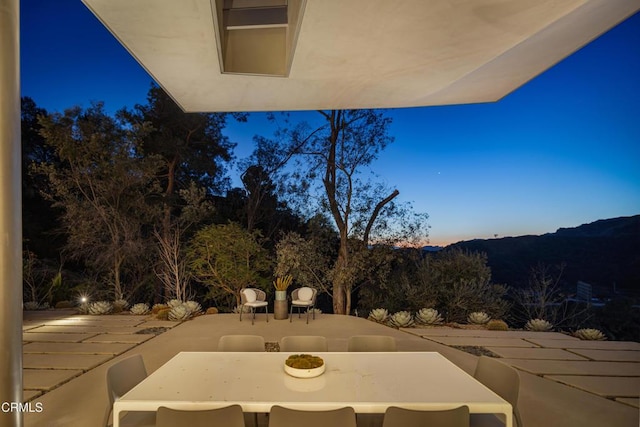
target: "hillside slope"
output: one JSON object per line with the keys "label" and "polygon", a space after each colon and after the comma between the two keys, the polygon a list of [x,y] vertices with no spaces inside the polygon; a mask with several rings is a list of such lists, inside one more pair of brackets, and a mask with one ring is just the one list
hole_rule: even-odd
{"label": "hillside slope", "polygon": [[614,284],[616,292],[628,295],[640,295],[640,215],[624,217],[602,220],[572,228],[562,228],[553,233],[537,236],[526,236],[484,240],[476,240],[460,242],[450,246],[486,253],[494,282],[507,284],[514,287],[526,287],[531,269],[540,263],[554,266],[562,263],[566,265],[562,279],[563,285],[570,289],[575,289],[575,285],[579,280],[592,284],[594,288],[594,295],[609,297],[614,295]]}

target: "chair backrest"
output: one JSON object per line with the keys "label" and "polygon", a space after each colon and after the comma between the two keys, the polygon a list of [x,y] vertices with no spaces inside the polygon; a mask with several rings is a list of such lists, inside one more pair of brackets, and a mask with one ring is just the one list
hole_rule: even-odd
{"label": "chair backrest", "polygon": [[348,352],[388,352],[397,351],[396,342],[394,338],[389,336],[367,335],[362,335],[358,336],[353,336],[348,339]]}
{"label": "chair backrest", "polygon": [[356,427],[356,418],[354,409],[349,407],[328,411],[302,411],[289,409],[279,406],[272,406],[269,416],[269,427],[297,427],[301,426],[310,427],[324,427],[329,426],[352,427]]}
{"label": "chair backrest", "polygon": [[107,378],[107,387],[109,395],[109,401],[112,406],[114,401],[125,394],[143,380],[147,377],[147,373],[142,356],[140,354],[136,354],[119,361],[109,367],[106,374]]}
{"label": "chair backrest", "polygon": [[260,352],[265,351],[265,342],[263,336],[251,335],[227,335],[220,337],[218,344],[218,351],[229,352]]}
{"label": "chair backrest", "polygon": [[307,287],[302,287],[293,290],[291,296],[292,300],[309,301],[315,303],[316,298],[317,294],[317,290],[315,288]]}
{"label": "chair backrest", "polygon": [[106,381],[109,404],[106,411],[105,418],[105,425],[107,425],[115,400],[121,397],[147,377],[147,373],[142,356],[139,354],[135,354],[119,361],[110,366],[107,370],[106,375]]}
{"label": "chair backrest", "polygon": [[156,421],[156,427],[174,427],[178,426],[199,427],[212,427],[216,426],[233,427],[245,427],[244,414],[240,405],[232,405],[224,408],[209,410],[196,410],[192,411],[186,410],[176,410],[165,407],[160,407],[157,412]]}
{"label": "chair backrest", "polygon": [[240,292],[241,300],[241,304],[244,304],[248,302],[262,301],[266,301],[266,293],[262,290],[255,288],[243,288]]}
{"label": "chair backrest", "polygon": [[450,427],[468,427],[470,424],[470,418],[468,406],[462,406],[457,408],[449,410],[433,411],[426,411],[411,410],[395,407],[389,407],[385,413],[382,427],[420,427],[427,426]]}
{"label": "chair backrest", "polygon": [[480,356],[475,370],[474,377],[483,384],[511,404],[518,426],[522,427],[522,424],[517,406],[519,391],[519,385],[520,381],[518,372],[514,368],[499,361],[497,359],[485,356]]}
{"label": "chair backrest", "polygon": [[280,351],[285,352],[327,352],[328,348],[327,339],[323,336],[284,336],[280,342]]}

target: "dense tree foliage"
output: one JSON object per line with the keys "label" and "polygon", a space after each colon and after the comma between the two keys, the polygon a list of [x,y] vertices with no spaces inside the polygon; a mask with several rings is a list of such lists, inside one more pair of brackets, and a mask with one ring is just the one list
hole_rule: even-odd
{"label": "dense tree foliage", "polygon": [[248,286],[267,288],[269,283],[265,278],[271,274],[272,262],[268,253],[261,244],[260,232],[250,232],[236,223],[230,223],[222,225],[210,225],[203,228],[196,233],[189,245],[187,253],[189,261],[189,267],[194,277],[209,288],[209,298],[224,304],[232,297],[236,305],[240,304],[240,291],[243,287]]}
{"label": "dense tree foliage", "polygon": [[47,116],[46,110],[39,108],[31,98],[25,97],[21,101],[22,166],[22,205],[24,249],[32,252],[36,256],[42,256],[55,259],[59,258],[58,252],[64,241],[64,235],[55,232],[59,227],[58,216],[60,211],[52,207],[52,202],[48,200],[42,195],[41,190],[46,183],[46,178],[28,172],[35,165],[41,163],[58,163],[54,148],[47,144],[41,133],[41,126],[38,118]]}
{"label": "dense tree foliage", "polygon": [[424,258],[418,271],[418,276],[422,286],[432,291],[437,306],[441,308],[446,319],[452,321],[464,321],[469,313],[476,311],[483,311],[495,318],[501,318],[508,310],[507,302],[503,298],[507,291],[506,286],[493,283],[491,279],[491,271],[487,264],[487,258],[486,254],[475,252],[468,252],[452,248]]}
{"label": "dense tree foliage", "polygon": [[320,216],[311,220],[305,237],[295,232],[289,232],[280,239],[276,247],[277,262],[275,271],[275,275],[281,277],[291,275],[297,284],[316,288],[329,294],[331,288],[334,263],[337,255],[338,240],[336,234]]}
{"label": "dense tree foliage", "polygon": [[82,260],[99,273],[104,273],[104,280],[110,284],[114,299],[124,298],[131,290],[123,277],[124,270],[134,265],[147,250],[142,228],[148,224],[154,224],[159,212],[147,203],[147,198],[158,191],[154,184],[159,165],[156,156],[140,156],[137,137],[104,112],[101,104],[96,104],[85,110],[78,108],[69,109],[63,114],[54,114],[41,118],[42,134],[48,145],[54,149],[59,162],[43,161],[34,166],[35,171],[46,177],[49,183],[43,190],[46,195],[62,213],[60,218],[68,238],[65,250],[72,258]]}
{"label": "dense tree foliage", "polygon": [[[157,289],[158,294],[164,289],[164,297],[176,296],[175,292],[183,288],[186,277],[175,274],[182,269],[167,257],[169,247],[173,247],[180,242],[183,233],[189,226],[202,220],[205,216],[184,218],[181,214],[186,210],[194,213],[193,205],[188,204],[194,200],[183,196],[196,194],[207,195],[220,194],[229,187],[229,179],[226,174],[227,164],[231,160],[234,146],[222,132],[225,126],[228,115],[223,113],[185,113],[158,85],[152,84],[148,93],[146,105],[136,105],[132,111],[123,110],[120,114],[140,136],[140,149],[148,155],[153,155],[161,159],[162,167],[158,170],[157,181],[162,191],[159,201],[162,208],[162,221],[155,227],[159,229],[156,235],[161,262],[155,267],[164,286]],[[201,196],[197,203],[201,206],[204,202]],[[244,115],[236,115],[237,119],[244,120]],[[175,283],[166,283],[171,277]],[[201,214],[207,214],[205,210],[200,210]]]}
{"label": "dense tree foliage", "polygon": [[403,310],[416,311],[422,308],[437,308],[447,321],[456,322],[464,322],[469,313],[476,311],[483,311],[495,318],[500,318],[505,315],[509,307],[504,297],[507,291],[506,286],[493,283],[485,254],[467,252],[459,250],[446,250],[439,253],[430,253],[424,254],[417,250],[392,250],[388,248],[380,248],[374,265],[378,266],[378,276],[371,286],[362,289],[360,293],[360,308],[367,312],[373,308],[386,307],[394,311]]}

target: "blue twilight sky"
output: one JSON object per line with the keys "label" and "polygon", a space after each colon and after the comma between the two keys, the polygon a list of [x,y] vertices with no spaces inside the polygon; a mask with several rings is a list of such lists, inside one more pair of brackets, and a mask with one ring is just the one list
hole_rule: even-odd
{"label": "blue twilight sky", "polygon": [[[430,244],[442,245],[462,240],[548,233],[562,227],[571,227],[601,219],[640,214],[640,14],[636,14],[616,27],[497,103],[459,106],[413,108],[387,110],[393,121],[391,133],[396,139],[372,166],[380,179],[400,191],[400,201],[412,201],[416,210],[429,213]],[[78,104],[86,108],[92,100],[104,102],[108,112],[145,102],[151,78],[83,5],[79,0],[21,0],[21,75],[22,95],[32,97],[37,105],[53,113]],[[252,151],[254,134],[270,136],[271,130],[263,114],[251,114],[247,124],[230,123],[226,133],[237,145],[236,158],[244,158]]]}

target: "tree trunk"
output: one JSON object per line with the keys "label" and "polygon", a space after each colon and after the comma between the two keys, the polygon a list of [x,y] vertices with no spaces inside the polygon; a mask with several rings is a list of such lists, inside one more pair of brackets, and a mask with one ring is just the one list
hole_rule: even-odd
{"label": "tree trunk", "polygon": [[352,288],[351,286],[347,286],[346,288],[345,286],[345,313],[343,314],[350,314],[351,302],[351,296]]}
{"label": "tree trunk", "polygon": [[114,262],[114,300],[124,299],[124,297],[120,279],[120,269],[122,261],[117,256]]}
{"label": "tree trunk", "polygon": [[[163,205],[163,212],[161,236],[165,242],[169,242],[171,238],[171,218],[172,208],[170,202],[171,197],[175,190],[175,179],[177,159],[175,158],[167,163],[167,186],[165,192],[165,199]],[[156,290],[156,298],[160,298],[160,300],[166,300],[169,296],[168,289],[161,283],[157,281]],[[161,302],[156,300],[156,303]]]}
{"label": "tree trunk", "polygon": [[349,260],[348,257],[348,242],[346,233],[341,232],[340,246],[333,281],[333,308],[334,314],[347,314],[346,309],[346,291],[348,287],[345,282],[346,277],[345,273],[348,267]]}

